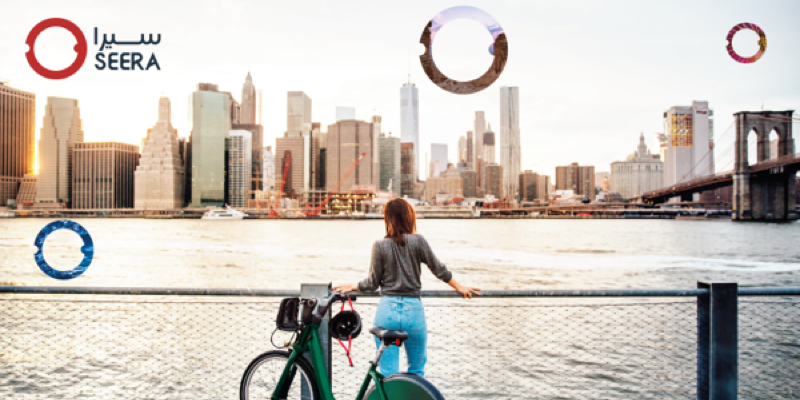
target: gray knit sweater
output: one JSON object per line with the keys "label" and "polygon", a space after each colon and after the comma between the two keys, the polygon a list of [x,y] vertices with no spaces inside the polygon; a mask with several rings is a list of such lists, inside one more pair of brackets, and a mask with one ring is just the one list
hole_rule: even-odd
{"label": "gray knit sweater", "polygon": [[392,238],[385,238],[374,243],[372,250],[371,263],[368,277],[357,284],[359,291],[374,291],[381,287],[381,295],[396,296],[419,297],[421,286],[420,276],[421,272],[421,263],[425,263],[434,275],[439,279],[447,283],[451,280],[452,274],[443,263],[438,260],[424,237],[417,234],[407,234],[404,237],[406,244],[400,247]]}

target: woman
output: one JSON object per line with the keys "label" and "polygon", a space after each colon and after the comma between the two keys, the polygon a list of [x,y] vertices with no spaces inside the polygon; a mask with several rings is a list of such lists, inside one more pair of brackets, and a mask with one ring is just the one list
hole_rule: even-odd
{"label": "woman", "polygon": [[[425,263],[435,276],[448,284],[465,298],[470,298],[474,295],[480,295],[480,289],[461,285],[452,278],[452,273],[435,256],[425,239],[416,233],[416,216],[413,207],[403,199],[397,198],[388,202],[384,209],[384,218],[386,230],[385,238],[374,243],[372,250],[371,264],[368,277],[357,284],[343,284],[335,286],[333,290],[342,293],[353,291],[374,291],[380,287],[381,298],[376,311],[375,325],[388,330],[400,330],[408,333],[409,337],[404,343],[410,372],[424,377],[424,368],[427,358],[426,352],[427,330],[423,306],[420,297],[421,283],[420,279],[421,269],[420,263]],[[379,363],[381,373],[387,376],[399,371],[399,348],[391,345],[383,354]],[[376,338],[376,346],[380,347],[380,341]]]}

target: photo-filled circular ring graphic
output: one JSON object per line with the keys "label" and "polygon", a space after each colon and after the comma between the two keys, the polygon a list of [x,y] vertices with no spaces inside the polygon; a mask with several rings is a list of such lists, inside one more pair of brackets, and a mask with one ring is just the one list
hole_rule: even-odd
{"label": "photo-filled circular ring graphic", "polygon": [[[52,18],[39,22],[29,33],[25,42],[29,48],[26,57],[29,64],[36,73],[45,78],[55,80],[60,79],[64,79],[73,75],[81,68],[87,56],[88,48],[85,37],[77,25],[68,20],[60,18]],[[75,60],[71,65],[62,70],[51,70],[41,65],[36,57],[34,46],[37,38],[42,32],[51,27],[60,27],[65,29],[71,33],[78,42],[73,48],[77,53]]]}
{"label": "photo-filled circular ring graphic", "polygon": [[[736,61],[740,63],[753,63],[762,57],[766,50],[767,42],[765,34],[761,28],[754,24],[750,23],[742,23],[733,27],[729,32],[727,36],[727,50],[729,55]],[[732,40],[736,33],[744,29],[748,29],[757,33],[760,39],[758,40],[759,50],[756,54],[750,57],[741,57],[733,50]]]}
{"label": "photo-filled circular ring graphic", "polygon": [[[65,280],[76,278],[86,271],[92,261],[94,250],[93,242],[87,230],[82,226],[75,222],[67,220],[59,220],[50,223],[41,230],[36,237],[34,244],[38,249],[34,256],[37,264],[43,272],[54,279]],[[53,232],[62,229],[72,230],[77,233],[83,240],[83,245],[80,251],[85,255],[80,264],[72,270],[62,271],[54,269],[47,264],[43,254],[43,248],[46,238]]]}
{"label": "photo-filled circular ring graphic", "polygon": [[[425,47],[425,53],[420,58],[423,69],[432,82],[446,91],[457,94],[470,94],[478,92],[488,87],[498,79],[506,65],[508,54],[508,43],[503,29],[491,15],[475,7],[463,6],[457,6],[445,10],[439,13],[430,20],[423,31],[420,41]],[[446,23],[459,19],[472,19],[486,27],[495,42],[489,47],[489,51],[494,57],[492,64],[488,70],[479,78],[464,82],[451,79],[445,75],[436,67],[433,57],[433,45],[436,34]]]}

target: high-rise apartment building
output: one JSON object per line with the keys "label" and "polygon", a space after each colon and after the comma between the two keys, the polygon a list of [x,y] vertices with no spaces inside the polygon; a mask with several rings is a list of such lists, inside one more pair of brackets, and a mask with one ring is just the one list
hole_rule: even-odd
{"label": "high-rise apartment building", "polygon": [[503,191],[505,196],[512,197],[516,196],[518,181],[518,176],[521,170],[520,122],[519,119],[519,87],[500,87],[500,117],[501,121],[500,134],[500,164],[503,168],[504,175],[503,184]]}
{"label": "high-rise apartment building", "polygon": [[336,106],[336,122],[344,120],[352,120],[356,119],[355,114],[355,107],[350,107]]}
{"label": "high-rise apartment building", "polygon": [[166,97],[160,97],[159,102],[157,123],[148,131],[143,145],[141,157],[134,175],[135,187],[135,196],[134,205],[135,209],[156,210],[165,210],[183,208],[184,201],[185,168],[180,149],[181,144],[176,130],[171,123],[171,101]]}
{"label": "high-rise apartment building", "polygon": [[467,148],[466,137],[462,136],[459,138],[457,150],[458,148],[457,159],[457,163],[466,163],[467,161]]}
{"label": "high-rise apartment building", "polygon": [[399,197],[401,192],[401,143],[399,137],[393,137],[390,132],[389,136],[381,134],[380,141],[380,190],[391,190],[395,197]]}
{"label": "high-rise apartment building", "polygon": [[39,170],[37,180],[36,202],[38,207],[63,207],[68,206],[72,198],[72,185],[73,151],[76,144],[83,142],[82,122],[80,118],[80,111],[77,100],[73,99],[56,97],[48,97],[39,144]]}
{"label": "high-rise apartment building", "polygon": [[73,152],[73,172],[72,209],[111,209],[134,208],[134,193],[135,189],[134,176],[140,155],[138,146],[123,143],[111,142],[94,142],[90,143],[76,143]]}
{"label": "high-rise apartment building", "polygon": [[493,195],[495,197],[499,199],[503,199],[503,167],[496,163],[485,165],[485,196]]}
{"label": "high-rise apartment building", "polygon": [[311,129],[312,115],[312,102],[309,96],[301,91],[289,91],[287,94],[287,132],[289,133],[298,132]]}
{"label": "high-rise apartment building", "polygon": [[422,168],[422,164],[419,155],[421,155],[419,139],[419,105],[418,90],[413,83],[409,82],[402,86],[400,91],[401,109],[401,143],[414,143],[414,149],[417,153],[417,157],[415,157],[415,172],[417,175],[414,181],[418,180],[418,175]]}
{"label": "high-rise apartment building", "polygon": [[538,178],[536,195],[537,193],[537,199],[541,201],[548,201],[550,192],[552,186],[550,176],[546,175],[539,175]]}
{"label": "high-rise apartment building", "polygon": [[217,91],[216,85],[208,84],[199,84],[197,90],[190,95],[190,111],[191,119],[190,150],[187,158],[191,160],[190,169],[190,176],[191,182],[185,190],[190,190],[191,196],[189,206],[193,207],[224,206],[226,188],[225,183],[225,152],[226,140],[232,125],[230,108],[231,104],[229,95]]}
{"label": "high-rise apartment building", "polygon": [[630,199],[639,196],[647,191],[659,189],[664,187],[663,180],[664,175],[663,164],[658,154],[650,154],[645,142],[642,133],[637,149],[633,154],[629,155],[625,161],[619,161],[611,163],[610,186],[610,191],[614,193],[618,193],[625,199]]}
{"label": "high-rise apartment building", "polygon": [[6,206],[8,201],[16,199],[22,182],[26,175],[35,173],[35,94],[9,87],[6,82],[0,81],[0,206]]}
{"label": "high-rise apartment building", "polygon": [[414,143],[401,143],[400,147],[401,149],[401,185],[400,194],[404,197],[413,197],[414,191],[414,185],[416,182],[416,164],[414,148]]}
{"label": "high-rise apartment building", "polygon": [[227,140],[227,192],[228,206],[242,208],[247,206],[251,187],[252,169],[253,164],[252,159],[253,154],[252,147],[252,132],[245,130],[230,130]]}
{"label": "high-rise apartment building", "polygon": [[258,103],[257,92],[253,83],[249,70],[246,79],[242,89],[240,124],[257,124],[257,101]]}
{"label": "high-rise apartment building", "polygon": [[580,195],[595,200],[595,170],[594,166],[581,166],[577,163],[573,163],[568,166],[556,166],[556,179],[555,190],[572,190],[575,195]]}
{"label": "high-rise apartment building", "polygon": [[713,134],[713,110],[710,110],[706,101],[693,101],[691,106],[674,106],[664,113],[664,122],[666,147],[664,151],[664,186],[670,186],[714,173]]}
{"label": "high-rise apartment building", "polygon": [[491,130],[491,126],[492,125],[488,124],[488,128],[483,137],[482,145],[483,149],[482,159],[484,163],[496,163],[495,153],[496,155],[495,146],[495,133]]}
{"label": "high-rise apartment building", "polygon": [[461,171],[461,175],[463,182],[463,194],[464,198],[474,198],[478,197],[477,192],[477,173],[473,170],[466,169],[466,170]]}
{"label": "high-rise apartment building", "polygon": [[[379,168],[379,159],[375,161],[375,157],[379,155],[379,149],[375,148],[377,141],[375,123],[355,120],[344,120],[328,126],[327,133],[326,168],[326,190],[331,191],[337,191],[336,186],[341,182],[338,191],[350,190],[355,186],[376,188],[380,185]],[[362,154],[365,154],[357,166],[349,175],[345,176],[347,171]]]}
{"label": "high-rise apartment building", "polygon": [[436,168],[432,167],[430,173],[430,177],[434,177],[438,176],[446,170],[448,165],[448,148],[447,144],[441,143],[431,143],[431,150],[430,161],[431,165],[437,162]]}
{"label": "high-rise apartment building", "polygon": [[539,187],[539,175],[530,170],[526,170],[519,175],[519,194],[518,198],[520,202],[531,202],[538,199],[539,195],[538,191]]}

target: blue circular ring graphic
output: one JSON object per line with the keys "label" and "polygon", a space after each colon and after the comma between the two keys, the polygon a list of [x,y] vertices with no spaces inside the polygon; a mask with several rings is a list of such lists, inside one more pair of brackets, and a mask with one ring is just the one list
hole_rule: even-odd
{"label": "blue circular ring graphic", "polygon": [[[75,222],[67,220],[59,220],[50,223],[43,228],[36,237],[34,244],[38,249],[34,256],[37,264],[43,272],[54,279],[65,280],[76,278],[85,272],[91,263],[94,251],[93,241],[87,230],[82,226]],[[72,270],[62,271],[54,269],[47,264],[43,254],[43,246],[46,239],[52,232],[62,229],[72,230],[77,233],[82,239],[84,244],[81,248],[84,257],[80,264]]]}

